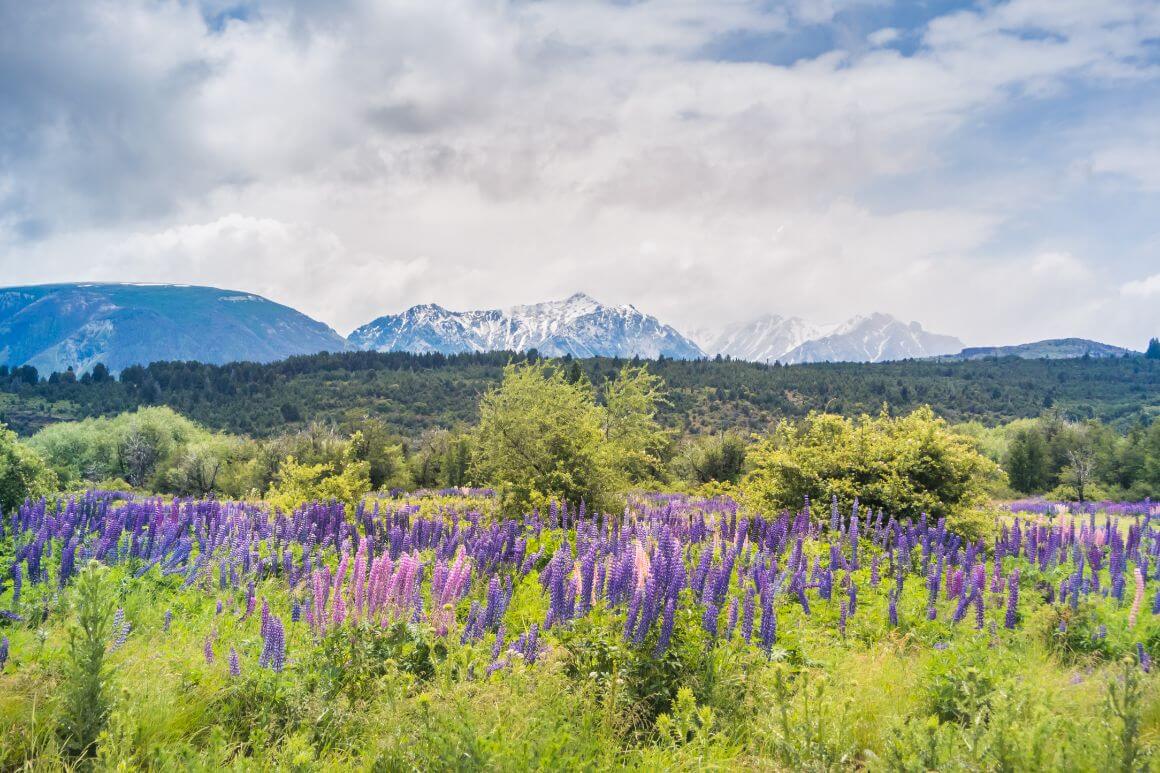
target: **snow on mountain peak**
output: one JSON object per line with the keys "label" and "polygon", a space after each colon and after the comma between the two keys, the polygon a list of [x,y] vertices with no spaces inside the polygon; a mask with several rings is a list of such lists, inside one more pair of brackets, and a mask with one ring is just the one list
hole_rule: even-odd
{"label": "snow on mountain peak", "polygon": [[405,351],[454,353],[502,350],[521,351],[535,349],[548,356],[638,356],[650,358],[661,356],[684,359],[698,358],[704,354],[697,345],[670,327],[628,305],[614,307],[602,304],[587,294],[578,292],[564,299],[507,308],[456,312],[439,308],[439,315],[416,315],[416,306],[402,313],[379,318],[351,333],[350,342],[356,348],[383,351]]}

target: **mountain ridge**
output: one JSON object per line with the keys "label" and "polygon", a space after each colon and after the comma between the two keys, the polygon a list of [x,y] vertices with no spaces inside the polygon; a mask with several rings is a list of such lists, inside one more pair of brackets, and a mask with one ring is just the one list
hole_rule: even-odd
{"label": "mountain ridge", "polygon": [[1073,359],[1087,356],[1101,358],[1140,355],[1137,351],[1084,338],[1071,337],[1069,338],[1047,339],[1021,344],[965,348],[957,354],[943,355],[940,359],[957,361],[989,358],[1016,357],[1027,359]]}
{"label": "mountain ridge", "polygon": [[115,373],[129,366],[164,360],[195,360],[216,364],[232,361],[268,362],[294,355],[345,350],[345,340],[328,326],[289,307],[248,292],[204,286],[92,282],[33,285],[0,288],[0,363],[11,366],[30,365],[42,372],[87,371],[100,361]]}
{"label": "mountain ridge", "polygon": [[584,293],[575,293],[565,299],[491,309],[452,311],[436,304],[419,304],[396,314],[381,316],[352,332],[348,340],[353,349],[379,351],[439,352],[445,354],[506,350],[523,351],[534,349],[546,356],[613,356],[654,358],[662,356],[678,359],[698,359],[706,355],[698,345],[672,327],[628,304],[613,306],[603,304]]}

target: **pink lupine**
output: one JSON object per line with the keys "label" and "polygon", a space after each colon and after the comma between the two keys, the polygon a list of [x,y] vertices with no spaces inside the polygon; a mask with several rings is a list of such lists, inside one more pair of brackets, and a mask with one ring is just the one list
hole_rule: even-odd
{"label": "pink lupine", "polygon": [[1139,567],[1134,568],[1135,590],[1135,595],[1129,612],[1128,623],[1129,628],[1135,627],[1142,602],[1144,597],[1145,587],[1145,583],[1143,575]]}

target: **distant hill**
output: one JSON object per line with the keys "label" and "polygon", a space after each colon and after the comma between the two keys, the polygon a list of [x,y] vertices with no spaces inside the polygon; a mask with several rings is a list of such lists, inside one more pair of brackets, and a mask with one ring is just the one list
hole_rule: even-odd
{"label": "distant hill", "polygon": [[996,357],[1018,357],[1024,359],[1067,359],[1085,357],[1099,358],[1118,357],[1140,354],[1131,350],[1082,338],[1047,339],[1046,340],[1018,345],[986,347],[973,347],[965,348],[958,354],[939,357],[943,360],[973,360]]}
{"label": "distant hill", "polygon": [[671,327],[629,305],[607,306],[580,292],[562,300],[498,309],[451,311],[434,304],[417,305],[399,314],[383,316],[355,330],[348,339],[352,348],[370,351],[456,354],[495,351],[526,351],[534,349],[546,356],[570,355],[576,357],[609,356],[653,358],[662,356],[679,359],[698,359],[705,353],[693,342]]}
{"label": "distant hill", "polygon": [[32,365],[44,374],[71,368],[80,374],[99,362],[116,372],[130,365],[166,360],[196,360],[209,363],[240,361],[268,362],[294,355],[344,350],[345,340],[326,325],[288,307],[250,293],[199,286],[114,284],[60,284],[0,288],[0,366]]}

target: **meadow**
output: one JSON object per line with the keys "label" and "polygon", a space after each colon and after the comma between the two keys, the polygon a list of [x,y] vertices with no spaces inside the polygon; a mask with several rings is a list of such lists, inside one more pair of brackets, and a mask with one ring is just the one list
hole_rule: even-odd
{"label": "meadow", "polygon": [[505,516],[493,491],[463,489],[366,498],[354,507],[335,501],[311,501],[288,513],[259,500],[167,499],[103,490],[27,502],[2,517],[0,617],[0,769],[262,769],[455,770],[484,769],[1038,770],[1155,769],[1160,726],[1160,692],[1151,659],[1160,651],[1160,535],[1152,503],[1079,510],[1015,508],[976,542],[956,535],[944,521],[807,501],[797,510],[759,511],[727,498],[638,492],[614,515],[554,503],[516,517]]}

